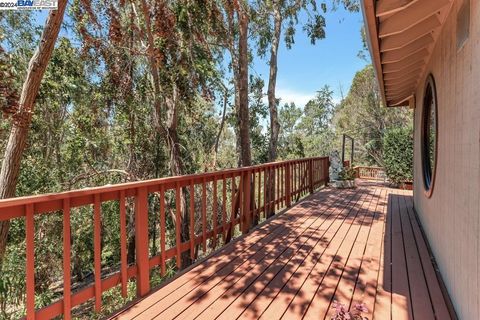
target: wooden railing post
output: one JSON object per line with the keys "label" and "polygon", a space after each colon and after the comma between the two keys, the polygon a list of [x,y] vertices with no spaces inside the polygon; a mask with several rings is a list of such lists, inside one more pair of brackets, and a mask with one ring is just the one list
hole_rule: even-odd
{"label": "wooden railing post", "polygon": [[63,279],[64,283],[63,302],[64,320],[71,320],[71,265],[70,261],[71,257],[71,237],[70,214],[70,199],[68,198],[63,201],[63,270],[64,274]]}
{"label": "wooden railing post", "polygon": [[25,209],[26,211],[26,311],[27,319],[35,319],[35,266],[34,259],[35,261],[34,244],[35,231],[34,214],[34,208],[33,204],[27,204]]}
{"label": "wooden railing post", "polygon": [[252,170],[246,170],[243,175],[243,211],[242,209],[243,214],[242,221],[243,221],[242,226],[242,233],[245,234],[249,232],[252,222],[251,198],[251,180]]}
{"label": "wooden railing post", "polygon": [[148,226],[148,193],[146,187],[142,187],[137,190],[137,193],[135,211],[135,237],[137,273],[137,297],[145,296],[150,290],[149,275]]}
{"label": "wooden railing post", "polygon": [[102,304],[102,299],[101,276],[101,249],[102,251],[101,242],[101,225],[102,221],[101,204],[100,194],[94,194],[94,278],[95,308],[95,312],[101,312]]}
{"label": "wooden railing post", "polygon": [[286,205],[287,207],[291,207],[291,167],[290,162],[287,162],[285,168],[285,189],[286,201]]}

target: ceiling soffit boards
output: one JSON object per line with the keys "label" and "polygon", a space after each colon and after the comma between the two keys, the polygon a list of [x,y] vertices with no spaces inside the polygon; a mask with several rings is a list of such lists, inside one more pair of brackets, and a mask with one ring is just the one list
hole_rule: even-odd
{"label": "ceiling soffit boards", "polygon": [[424,73],[442,26],[452,6],[454,0],[362,0],[364,17],[370,50],[383,99],[386,106],[405,106],[411,101],[418,84]]}

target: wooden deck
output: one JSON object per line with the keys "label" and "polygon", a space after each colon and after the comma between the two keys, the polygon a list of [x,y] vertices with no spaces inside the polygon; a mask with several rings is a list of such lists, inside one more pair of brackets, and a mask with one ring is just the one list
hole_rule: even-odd
{"label": "wooden deck", "polygon": [[364,183],[355,190],[326,190],[316,193],[247,235],[231,243],[125,310],[113,316],[112,319],[290,319],[329,319],[333,313],[332,304],[334,299],[349,306],[359,301],[365,303],[370,311],[366,316],[370,319],[450,319],[447,301],[443,294],[425,242],[413,211],[411,192],[385,188],[381,184]]}

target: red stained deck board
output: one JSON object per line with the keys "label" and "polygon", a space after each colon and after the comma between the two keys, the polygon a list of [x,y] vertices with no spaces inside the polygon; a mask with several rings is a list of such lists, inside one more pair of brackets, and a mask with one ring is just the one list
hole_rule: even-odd
{"label": "red stained deck board", "polygon": [[333,313],[331,304],[335,299],[347,305],[364,302],[369,310],[366,316],[370,319],[450,319],[447,303],[431,261],[429,251],[414,212],[411,192],[387,188],[381,184],[361,182],[356,190],[342,190],[326,189],[314,194],[245,236],[222,248],[200,263],[180,275],[145,298],[111,317],[117,319],[232,319],[314,319],[330,319]]}
{"label": "red stained deck board", "polygon": [[336,232],[340,224],[340,218],[345,216],[344,212],[349,208],[349,204],[355,201],[358,201],[358,197],[351,197],[345,205],[332,208],[328,223],[323,229],[322,233],[311,250],[305,251],[303,255],[299,255],[284,265],[271,281],[265,281],[265,276],[248,288],[239,299],[235,300],[227,309],[223,311],[219,319],[228,319],[239,316],[241,314],[240,318],[247,319],[256,318],[261,315],[266,308],[273,302],[278,303],[285,303],[288,298],[287,296],[292,292],[295,285],[299,286],[300,282],[298,279],[302,275],[302,272],[308,270],[308,267],[313,265],[313,262],[320,257]]}

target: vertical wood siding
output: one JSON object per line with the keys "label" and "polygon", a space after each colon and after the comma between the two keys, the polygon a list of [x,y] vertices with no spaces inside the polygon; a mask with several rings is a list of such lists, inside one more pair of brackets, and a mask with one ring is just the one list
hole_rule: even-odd
{"label": "vertical wood siding", "polygon": [[[427,235],[440,270],[456,310],[460,319],[477,319],[480,312],[480,127],[480,1],[471,0],[470,33],[469,39],[461,49],[457,51],[456,38],[457,13],[464,0],[457,0],[454,5],[451,12],[442,30],[424,78],[420,80],[416,96],[415,125],[415,206]],[[424,195],[420,148],[420,131],[424,85],[426,77],[431,72],[436,80],[438,103],[438,151],[436,181],[432,197],[428,200]]]}

